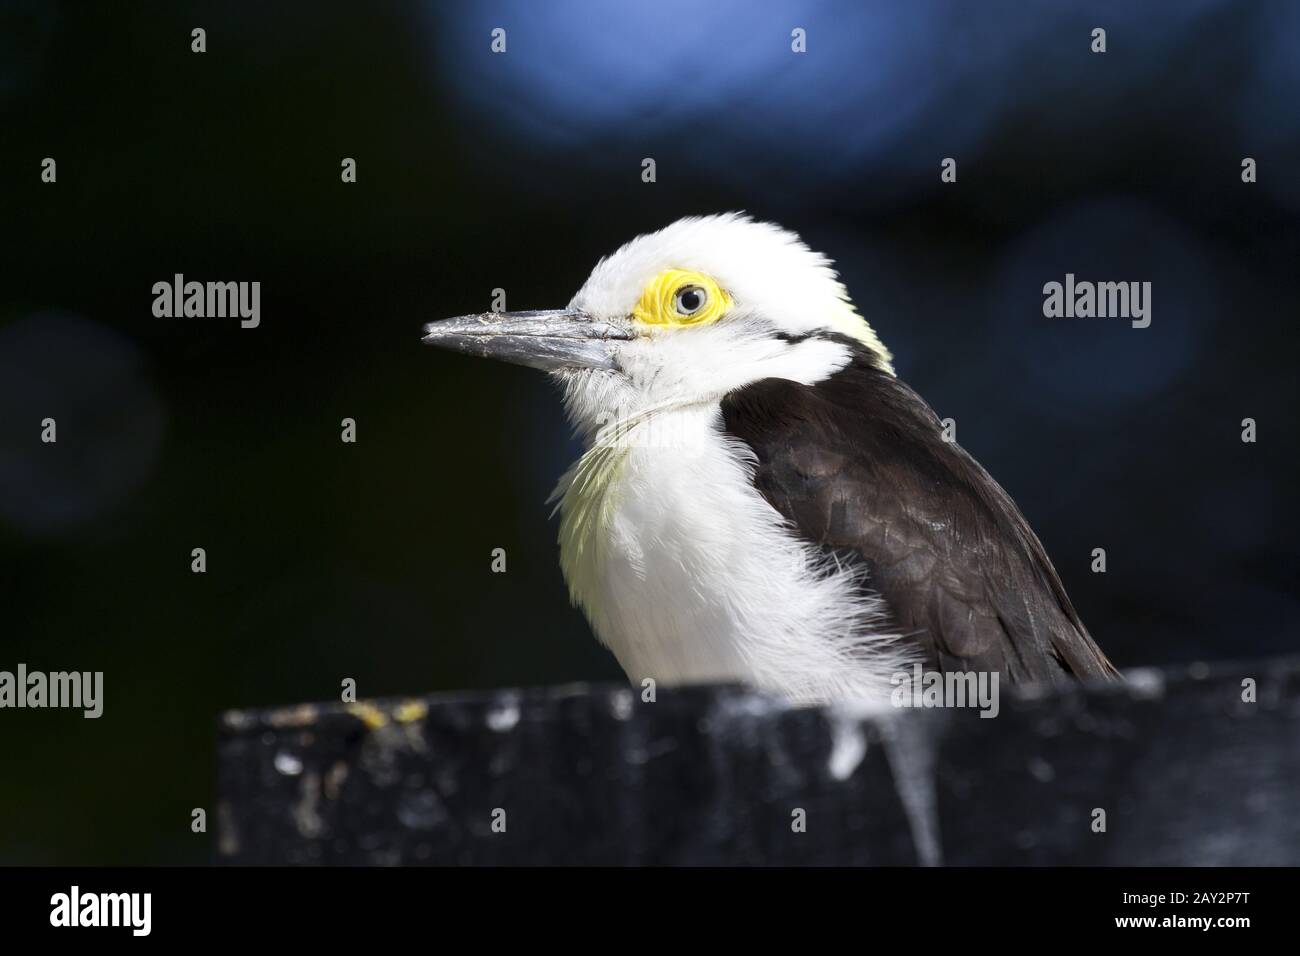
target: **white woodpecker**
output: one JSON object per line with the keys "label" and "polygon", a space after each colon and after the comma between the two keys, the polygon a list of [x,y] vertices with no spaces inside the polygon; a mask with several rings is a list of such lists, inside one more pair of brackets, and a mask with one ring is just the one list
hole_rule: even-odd
{"label": "white woodpecker", "polygon": [[464,316],[426,325],[425,343],[547,370],[562,387],[566,407],[587,449],[557,486],[561,564],[573,599],[633,682],[743,681],[803,703],[850,699],[886,703],[898,675],[917,663],[946,671],[998,671],[1004,681],[1055,681],[1116,674],[1080,620],[1039,540],[1005,491],[957,443],[945,440],[938,416],[893,372],[890,353],[852,305],[829,260],[777,226],[731,214],[681,220],[628,243],[599,263],[565,310]]}

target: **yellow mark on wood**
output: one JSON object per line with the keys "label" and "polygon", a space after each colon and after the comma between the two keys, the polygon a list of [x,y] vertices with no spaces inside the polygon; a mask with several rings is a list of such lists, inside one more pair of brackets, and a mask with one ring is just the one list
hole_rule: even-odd
{"label": "yellow mark on wood", "polygon": [[346,705],[347,712],[358,718],[371,730],[379,729],[388,723],[388,718],[379,708],[372,704],[363,702]]}
{"label": "yellow mark on wood", "polygon": [[400,723],[409,723],[421,720],[428,714],[428,708],[423,702],[412,700],[401,704],[394,710],[394,719]]}

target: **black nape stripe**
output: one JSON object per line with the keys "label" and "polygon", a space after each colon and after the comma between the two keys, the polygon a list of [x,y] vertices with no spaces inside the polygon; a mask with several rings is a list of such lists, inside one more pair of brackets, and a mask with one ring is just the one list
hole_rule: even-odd
{"label": "black nape stripe", "polygon": [[778,340],[790,344],[797,344],[816,337],[822,337],[816,332],[810,332],[798,334],[793,334],[780,330],[773,329],[772,336]]}
{"label": "black nape stripe", "polygon": [[810,340],[826,341],[842,345],[848,349],[856,361],[864,362],[874,368],[883,368],[883,358],[859,340],[839,332],[825,329],[815,329],[811,331],[796,334],[773,328],[771,333],[774,338],[789,344],[797,344]]}

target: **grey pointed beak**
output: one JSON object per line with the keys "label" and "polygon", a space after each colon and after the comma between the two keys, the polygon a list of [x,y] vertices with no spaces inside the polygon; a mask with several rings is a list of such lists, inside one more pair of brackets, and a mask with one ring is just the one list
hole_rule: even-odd
{"label": "grey pointed beak", "polygon": [[423,343],[476,356],[495,359],[549,371],[579,368],[615,369],[614,356],[615,344],[633,338],[629,330],[578,311],[548,310],[461,316],[427,324],[424,328]]}

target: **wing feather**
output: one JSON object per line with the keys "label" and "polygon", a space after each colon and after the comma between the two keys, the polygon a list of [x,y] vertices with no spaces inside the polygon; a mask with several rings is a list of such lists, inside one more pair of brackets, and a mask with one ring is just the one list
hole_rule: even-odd
{"label": "wing feather", "polygon": [[853,363],[813,387],[779,379],[764,380],[731,393],[722,402],[724,429],[751,447],[757,458],[755,480],[760,493],[806,538],[817,545],[854,551],[866,565],[869,585],[885,599],[900,631],[919,643],[930,665],[946,670],[997,670],[1013,681],[1115,676],[1115,670],[1084,627],[1040,542],[1006,492],[958,445],[943,441],[938,417],[916,393],[857,349]]}

